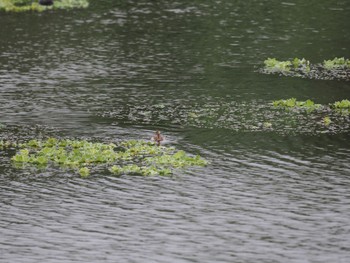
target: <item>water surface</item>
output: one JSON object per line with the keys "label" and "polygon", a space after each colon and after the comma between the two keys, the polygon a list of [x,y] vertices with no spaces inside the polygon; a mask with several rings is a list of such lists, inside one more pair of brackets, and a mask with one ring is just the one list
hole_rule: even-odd
{"label": "water surface", "polygon": [[[0,151],[0,262],[312,262],[348,262],[350,258],[350,206],[349,117],[322,110],[308,114],[304,112],[289,112],[273,109],[270,104],[272,100],[295,97],[301,100],[311,99],[326,106],[335,101],[349,98],[349,82],[312,80],[259,74],[258,70],[267,56],[284,60],[303,56],[316,63],[336,57],[350,57],[350,4],[346,1],[186,1],[106,1],[92,1],[89,9],[18,14],[0,13],[0,123],[4,125],[0,136],[7,138],[25,138],[42,136],[46,134],[109,141],[128,139],[149,139],[155,129],[160,129],[171,145],[193,154],[200,154],[212,163],[206,167],[179,171],[170,177],[113,176],[107,173],[95,174],[85,180],[70,171],[51,168],[47,170],[27,169],[14,168],[9,160],[14,151]],[[323,126],[322,119],[329,115],[333,121],[329,127]],[[268,128],[264,127],[265,121],[273,125]]]}

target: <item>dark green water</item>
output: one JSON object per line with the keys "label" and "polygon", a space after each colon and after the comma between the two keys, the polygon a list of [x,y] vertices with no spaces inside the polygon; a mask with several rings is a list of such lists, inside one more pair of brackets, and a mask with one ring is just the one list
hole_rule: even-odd
{"label": "dark green water", "polygon": [[[16,14],[0,13],[0,123],[7,126],[0,131],[2,137],[24,137],[48,133],[81,138],[92,137],[104,141],[127,139],[149,139],[157,128],[166,136],[166,143],[191,153],[200,154],[211,162],[210,166],[177,173],[174,177],[143,177],[96,174],[87,179],[82,179],[66,171],[52,169],[44,171],[15,169],[9,161],[10,152],[2,151],[0,157],[0,262],[289,262],[348,262],[350,257],[350,206],[349,117],[322,110],[307,114],[303,112],[286,112],[273,109],[269,103],[273,100],[295,97],[301,100],[311,99],[324,105],[343,99],[350,99],[350,82],[312,80],[259,74],[258,70],[268,56],[284,60],[303,56],[315,63],[336,57],[350,58],[350,5],[348,1],[311,1],[291,0],[287,2],[274,1],[92,1],[89,8],[82,10]],[[322,119],[328,115],[333,121],[329,127],[324,127]],[[270,128],[263,127],[266,122],[273,124]]]}

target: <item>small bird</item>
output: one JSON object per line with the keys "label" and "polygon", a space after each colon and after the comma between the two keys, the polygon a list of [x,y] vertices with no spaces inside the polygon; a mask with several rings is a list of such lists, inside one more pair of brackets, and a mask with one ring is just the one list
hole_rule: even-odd
{"label": "small bird", "polygon": [[161,141],[165,140],[164,139],[162,135],[161,135],[159,130],[157,130],[155,134],[152,138],[155,142],[156,142],[157,146],[160,146]]}

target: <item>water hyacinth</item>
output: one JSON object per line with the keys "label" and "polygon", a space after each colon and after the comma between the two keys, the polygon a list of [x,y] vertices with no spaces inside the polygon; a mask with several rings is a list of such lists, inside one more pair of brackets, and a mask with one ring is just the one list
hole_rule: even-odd
{"label": "water hyacinth", "polygon": [[325,126],[329,126],[331,123],[332,122],[329,116],[326,116],[323,118],[323,122]]}
{"label": "water hyacinth", "polygon": [[111,172],[118,175],[125,174],[141,174],[146,176],[161,175],[168,175],[172,174],[172,173],[171,169],[167,168],[160,168],[156,166],[140,166],[133,164],[129,165],[122,166],[114,165],[108,170]]}
{"label": "water hyacinth", "polygon": [[288,109],[293,109],[291,108],[298,109],[305,109],[310,112],[311,111],[321,108],[321,106],[320,104],[316,104],[311,100],[309,99],[305,101],[297,101],[297,99],[295,98],[291,98],[289,99],[284,99],[273,101],[272,103],[274,107],[278,107]]}
{"label": "water hyacinth", "polygon": [[313,79],[336,80],[334,79],[349,81],[350,79],[350,60],[343,57],[338,59],[337,57],[332,60],[324,60],[323,63],[315,64],[311,64],[309,60],[296,58],[292,60],[281,61],[274,58],[269,58],[264,61],[264,68],[260,70],[261,73],[270,74],[274,74],[276,73],[285,76],[299,77]]}
{"label": "water hyacinth", "polygon": [[[276,100],[272,102],[272,105],[276,108],[282,108],[286,110],[306,110],[307,114],[315,110],[322,110],[335,113],[335,114],[348,115],[350,114],[350,101],[348,100],[337,101],[333,103],[332,103],[328,106],[326,105],[316,104],[311,100],[301,101],[297,101],[297,99],[295,98],[289,98],[291,99],[286,99]],[[323,119],[325,125],[328,126],[331,122],[330,118],[328,116]]]}
{"label": "water hyacinth", "polygon": [[341,101],[336,101],[335,103],[331,104],[331,107],[335,109],[335,111],[344,115],[346,115],[350,114],[350,101],[346,99]]}
{"label": "water hyacinth", "polygon": [[12,141],[6,140],[0,140],[0,148],[4,148],[17,147],[17,143]]}
{"label": "water hyacinth", "polygon": [[[110,144],[80,140],[75,140],[50,138],[44,141],[38,140],[31,140],[25,143],[15,145],[21,149],[10,159],[15,163],[29,164],[42,166],[54,165],[68,168],[76,170],[82,177],[88,177],[92,169],[96,169],[107,166],[111,166],[108,170],[114,174],[138,174],[147,176],[158,175],[167,175],[172,174],[173,170],[190,166],[203,166],[209,163],[199,156],[192,157],[183,151],[177,151],[172,147],[157,146],[153,143],[142,141],[133,140],[121,142],[117,144],[109,143]],[[3,147],[14,146],[9,142],[2,142]]]}
{"label": "water hyacinth", "polygon": [[336,103],[332,104],[334,108],[339,109],[350,109],[350,101],[346,99],[345,100],[334,102]]}
{"label": "water hyacinth", "polygon": [[272,128],[272,126],[273,126],[271,122],[267,122],[267,121],[263,123],[263,127],[266,129]]}
{"label": "water hyacinth", "polygon": [[350,68],[350,60],[343,57],[339,58],[338,59],[337,57],[332,60],[325,60],[323,63],[324,68],[331,70],[334,69],[339,69],[344,68],[342,69]]}
{"label": "water hyacinth", "polygon": [[265,60],[264,63],[267,69],[268,69],[272,72],[289,72],[291,68],[292,64],[290,61],[280,61],[274,58],[269,58]]}
{"label": "water hyacinth", "polygon": [[86,177],[89,176],[90,172],[90,169],[86,167],[83,167],[79,169],[79,173],[82,177]]}
{"label": "water hyacinth", "polygon": [[27,0],[0,0],[0,11],[3,10],[7,12],[19,12],[34,11],[41,12],[46,10],[57,9],[64,9],[81,8],[85,8],[89,6],[89,1],[87,0],[54,0],[52,5],[47,5],[49,6],[39,4],[39,0],[33,0],[35,1]]}
{"label": "water hyacinth", "polygon": [[207,164],[207,162],[199,156],[198,155],[194,157],[189,156],[183,151],[179,151],[171,155],[167,154],[165,154],[160,156],[150,157],[146,158],[145,161],[146,163],[151,164],[158,165],[175,167],[180,168],[188,166],[199,165],[203,166]]}

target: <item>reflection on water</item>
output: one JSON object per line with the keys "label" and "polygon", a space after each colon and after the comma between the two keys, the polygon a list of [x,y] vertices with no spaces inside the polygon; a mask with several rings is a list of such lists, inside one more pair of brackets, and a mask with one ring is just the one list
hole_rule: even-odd
{"label": "reflection on water", "polygon": [[[274,109],[268,104],[273,100],[294,97],[300,100],[310,99],[325,105],[348,97],[349,84],[341,81],[322,81],[263,75],[256,72],[268,56],[286,60],[301,56],[320,63],[327,58],[349,56],[350,33],[348,29],[350,7],[347,1],[311,1],[291,0],[287,2],[269,1],[220,1],[204,3],[200,1],[91,1],[90,9],[82,10],[19,14],[0,13],[0,124],[0,138],[16,139],[43,136],[66,136],[106,141],[124,139],[149,139],[156,129],[161,129],[171,144],[194,154],[200,154],[212,162],[207,168],[193,168],[187,174],[178,173],[171,177],[112,176],[97,173],[86,179],[77,178],[68,171],[48,170],[38,171],[15,169],[10,162],[11,151],[0,151],[0,262],[272,262],[347,262],[350,256],[348,246],[350,234],[348,223],[350,216],[349,173],[349,118],[323,110],[307,114],[303,112],[287,112]],[[333,121],[329,127],[323,126],[322,119],[326,114]]]}

